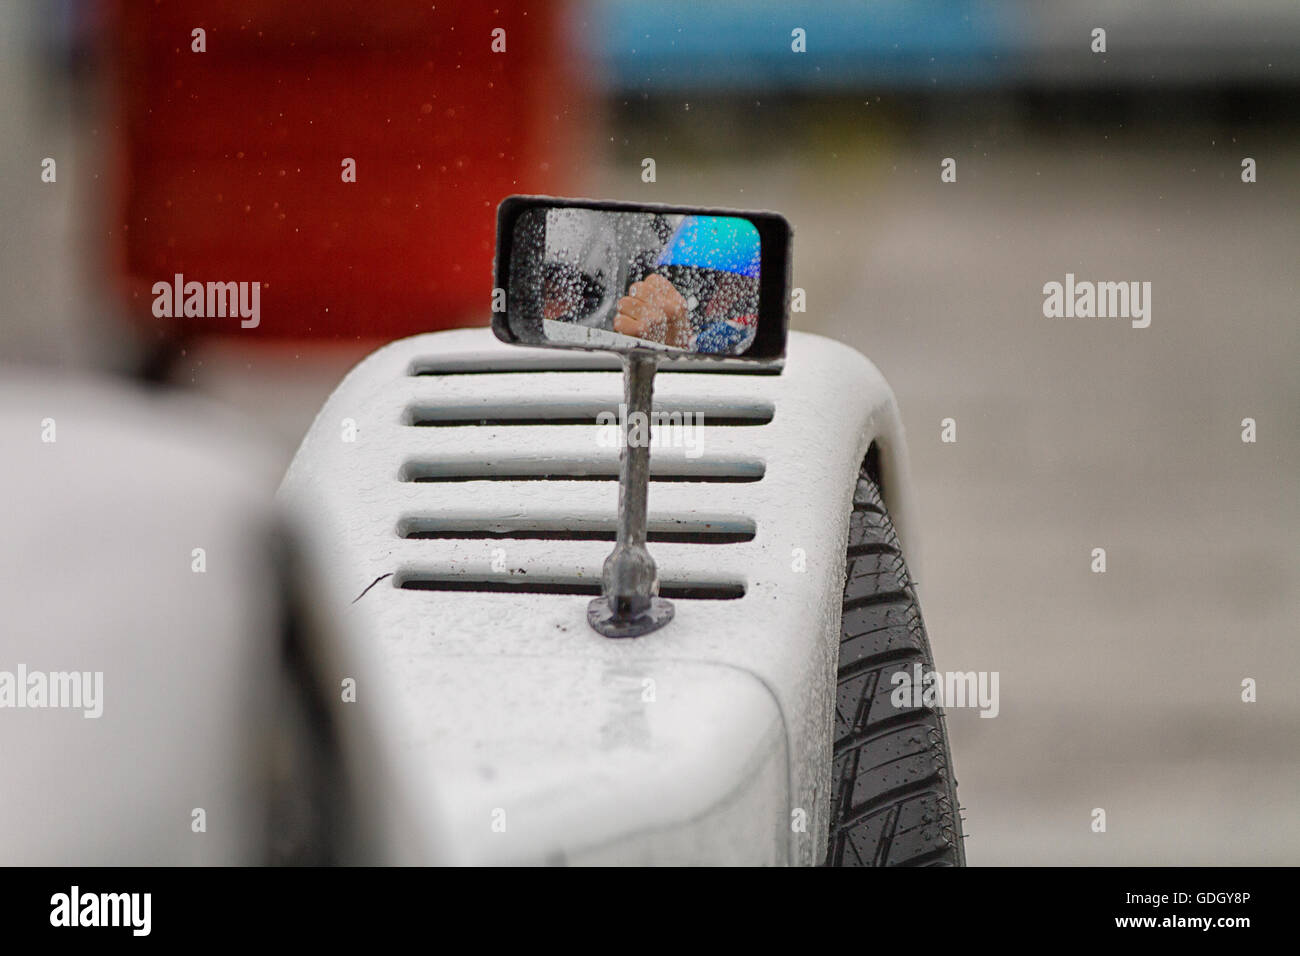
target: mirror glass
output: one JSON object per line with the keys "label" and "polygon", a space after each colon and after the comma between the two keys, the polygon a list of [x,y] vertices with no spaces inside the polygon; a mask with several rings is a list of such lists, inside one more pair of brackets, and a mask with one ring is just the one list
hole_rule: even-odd
{"label": "mirror glass", "polygon": [[623,350],[640,347],[703,355],[734,356],[744,354],[754,342],[758,326],[761,259],[760,234],[754,223],[744,217],[551,206],[527,209],[514,221],[508,293],[512,309],[522,309],[534,329],[538,322],[548,345]]}

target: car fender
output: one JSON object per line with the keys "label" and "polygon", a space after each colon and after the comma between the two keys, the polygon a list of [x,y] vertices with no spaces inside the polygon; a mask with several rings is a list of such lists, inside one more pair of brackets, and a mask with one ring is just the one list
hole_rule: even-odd
{"label": "car fender", "polygon": [[482,328],[418,336],[392,343],[361,362],[329,397],[289,468],[279,496],[301,530],[316,615],[321,686],[334,697],[346,674],[365,673],[341,720],[365,725],[345,749],[368,766],[362,812],[392,823],[375,852],[380,859],[437,862],[815,863],[824,855],[835,678],[848,520],[857,470],[872,444],[878,449],[883,486],[909,562],[915,563],[906,455],[895,396],[875,366],[853,349],[825,338],[793,332],[781,374],[661,371],[655,383],[656,409],[703,413],[698,455],[666,425],[650,464],[681,479],[651,482],[649,523],[671,537],[651,544],[664,594],[680,593],[674,622],[651,636],[621,641],[605,639],[587,627],[585,594],[598,587],[608,540],[567,540],[613,529],[619,483],[576,479],[616,470],[617,453],[595,425],[571,423],[621,402],[621,378],[608,355],[504,346]]}

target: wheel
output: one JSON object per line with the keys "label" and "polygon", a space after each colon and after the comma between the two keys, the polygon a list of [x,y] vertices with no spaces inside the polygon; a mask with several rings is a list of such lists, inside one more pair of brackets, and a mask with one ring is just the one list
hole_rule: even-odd
{"label": "wheel", "polygon": [[890,697],[898,688],[893,676],[902,671],[912,680],[916,663],[924,674],[933,669],[933,660],[914,589],[879,487],[873,454],[861,467],[854,495],[848,540],[833,738],[832,791],[827,866],[964,865],[964,848],[951,758],[942,710],[936,707],[895,706]]}

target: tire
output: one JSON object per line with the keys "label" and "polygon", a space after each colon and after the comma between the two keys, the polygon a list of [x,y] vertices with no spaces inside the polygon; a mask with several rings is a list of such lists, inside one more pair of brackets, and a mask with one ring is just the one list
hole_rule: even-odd
{"label": "tire", "polygon": [[898,688],[891,678],[900,671],[912,676],[917,663],[925,673],[933,669],[933,659],[914,590],[894,528],[880,494],[873,453],[861,467],[854,494],[848,541],[833,736],[832,791],[827,866],[962,866],[965,860],[955,780],[942,710],[934,707],[895,707],[889,697]]}

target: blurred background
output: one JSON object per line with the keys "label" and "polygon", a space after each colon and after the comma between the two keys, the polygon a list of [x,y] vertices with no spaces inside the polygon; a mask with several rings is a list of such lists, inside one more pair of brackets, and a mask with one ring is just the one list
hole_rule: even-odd
{"label": "blurred background", "polygon": [[[189,391],[244,412],[280,467],[287,463],[319,406],[350,365],[393,337],[488,321],[495,204],[516,191],[779,210],[796,229],[794,281],[808,296],[792,327],[841,339],[870,356],[894,386],[908,430],[919,508],[920,596],[940,669],[1000,671],[1001,713],[993,720],[965,710],[949,713],[971,864],[1299,863],[1300,511],[1297,494],[1300,328],[1300,6],[1292,0],[1035,3],[1030,0],[881,0],[508,3],[430,2],[47,2],[0,4],[0,361],[70,374],[94,370],[155,388]],[[1124,320],[1044,319],[1042,285],[1070,272],[1082,279],[1150,281],[1152,326],[1135,331]],[[179,273],[192,280],[261,281],[261,322],[155,318],[151,285]],[[1090,573],[1094,547],[1107,549],[1107,574]],[[1241,703],[1245,677],[1258,680],[1259,703]],[[1090,831],[1094,807],[1107,809],[1107,833]],[[943,418],[956,419],[957,442],[939,441]],[[943,159],[956,159],[957,182],[940,182]],[[1240,440],[1245,417],[1257,420],[1258,442]],[[41,181],[44,158],[57,160],[56,182]],[[1240,178],[1245,157],[1256,160],[1257,182]],[[356,160],[356,183],[341,181],[345,158]],[[643,159],[655,159],[656,182],[642,182]]]}

